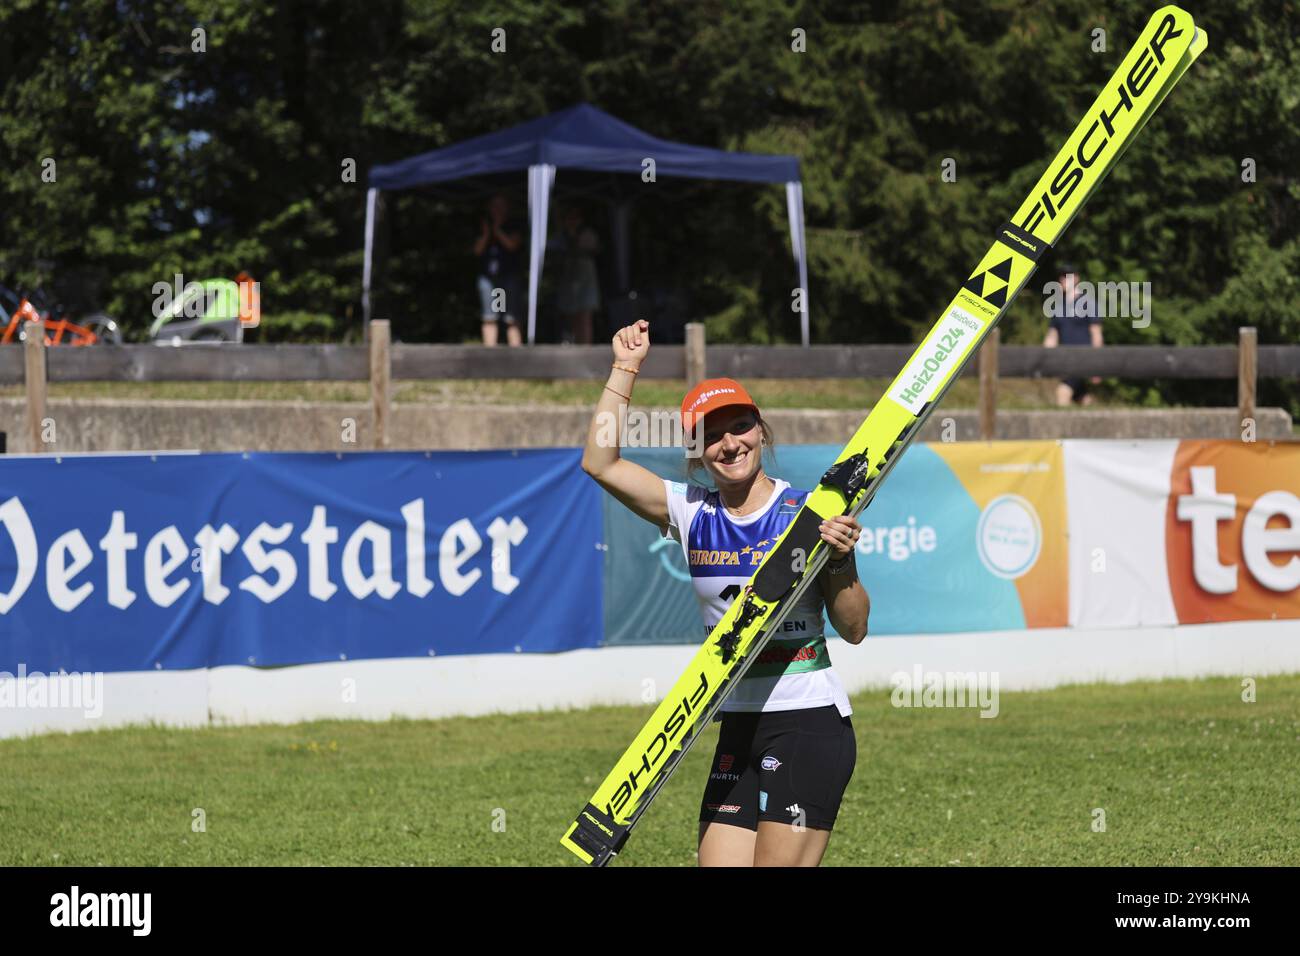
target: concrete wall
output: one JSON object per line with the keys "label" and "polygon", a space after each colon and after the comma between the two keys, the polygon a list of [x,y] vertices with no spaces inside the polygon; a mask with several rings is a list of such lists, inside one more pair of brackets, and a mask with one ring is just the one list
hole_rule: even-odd
{"label": "concrete wall", "polygon": [[[194,449],[204,451],[302,451],[353,450],[374,447],[368,404],[274,401],[217,403],[109,399],[49,401],[45,417],[53,420],[54,442],[36,450],[28,446],[24,400],[20,398],[0,399],[0,431],[7,431],[9,452],[90,452]],[[584,442],[592,411],[588,406],[478,406],[404,403],[394,405],[390,416],[390,449],[476,449],[510,447],[579,446]],[[1154,410],[1071,409],[1059,411],[1002,411],[998,417],[1000,439],[1113,438],[1241,438],[1241,428],[1234,408]],[[840,444],[856,430],[866,410],[776,410],[767,413],[779,444]],[[924,430],[921,440],[942,441],[946,418],[952,420],[957,440],[978,440],[978,413],[973,410],[939,410]],[[1282,409],[1262,408],[1257,411],[1258,439],[1291,439],[1291,417]],[[354,444],[344,440],[349,421],[354,422]]]}
{"label": "concrete wall", "polygon": [[[77,675],[66,678],[0,676],[0,739],[52,731],[78,731],[154,721],[175,726],[298,722],[317,719],[433,718],[601,705],[643,705],[647,679],[662,691],[672,685],[696,649],[688,645],[604,648],[555,654],[475,655],[450,657],[335,662],[266,669],[236,666],[184,671]],[[997,675],[997,690],[1043,689],[1076,682],[1116,682],[1209,676],[1252,677],[1264,682],[1267,675],[1300,671],[1300,645],[1293,621],[1253,621],[1140,629],[1052,629],[871,638],[853,647],[836,638],[829,641],[833,664],[849,693],[889,687],[892,675],[915,670]],[[81,698],[55,692],[57,680],[84,682]],[[339,689],[350,679],[356,695],[345,700]]]}

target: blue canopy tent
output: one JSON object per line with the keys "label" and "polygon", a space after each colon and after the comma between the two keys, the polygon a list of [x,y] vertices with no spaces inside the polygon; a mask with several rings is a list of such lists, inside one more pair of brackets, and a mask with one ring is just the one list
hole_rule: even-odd
{"label": "blue canopy tent", "polygon": [[[383,192],[526,171],[531,240],[529,269],[528,342],[535,341],[536,304],[547,231],[547,212],[558,169],[638,177],[638,183],[648,160],[653,160],[655,176],[765,183],[785,183],[793,252],[802,293],[801,330],[803,345],[809,345],[807,269],[802,193],[798,159],[792,156],[748,154],[676,143],[656,138],[588,104],[580,104],[535,120],[393,163],[371,168],[368,184],[363,279],[363,317],[369,322],[377,194]],[[630,192],[624,191],[614,211],[616,266],[622,282],[626,283]]]}

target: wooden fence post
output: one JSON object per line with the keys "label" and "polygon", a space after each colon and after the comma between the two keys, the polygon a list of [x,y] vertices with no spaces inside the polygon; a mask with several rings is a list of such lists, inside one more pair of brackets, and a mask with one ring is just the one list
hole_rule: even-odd
{"label": "wooden fence post", "polygon": [[1257,331],[1255,327],[1241,327],[1239,331],[1238,356],[1238,429],[1244,428],[1242,421],[1246,419],[1254,420],[1256,412],[1257,380]]}
{"label": "wooden fence post", "polygon": [[686,323],[684,327],[685,337],[685,373],[687,388],[691,388],[706,378],[706,351],[705,328],[704,323],[698,322]]}
{"label": "wooden fence post", "polygon": [[40,322],[23,321],[26,334],[24,345],[24,359],[29,451],[35,453],[45,451],[45,446],[42,440],[43,422],[46,416],[47,382],[46,349],[44,338],[44,325]]}
{"label": "wooden fence post", "polygon": [[381,449],[388,447],[387,423],[389,418],[391,357],[390,344],[390,322],[386,320],[371,320],[370,327],[369,356],[370,390],[374,436],[374,448]]}
{"label": "wooden fence post", "polygon": [[1000,329],[995,327],[987,337],[981,346],[979,354],[979,409],[980,435],[982,440],[992,440],[996,438],[996,416],[998,381],[998,352],[1000,341]]}

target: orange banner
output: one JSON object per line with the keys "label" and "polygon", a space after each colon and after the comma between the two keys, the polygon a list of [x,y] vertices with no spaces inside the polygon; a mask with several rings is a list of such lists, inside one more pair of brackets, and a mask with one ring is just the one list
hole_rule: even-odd
{"label": "orange banner", "polygon": [[1181,441],[1173,458],[1167,507],[1165,542],[1170,591],[1180,623],[1300,618],[1300,443],[1244,443],[1228,441]]}

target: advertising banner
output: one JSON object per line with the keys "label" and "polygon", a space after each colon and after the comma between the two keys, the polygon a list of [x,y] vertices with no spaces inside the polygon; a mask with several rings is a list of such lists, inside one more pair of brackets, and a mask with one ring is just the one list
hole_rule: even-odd
{"label": "advertising banner", "polygon": [[[604,645],[699,643],[701,620],[681,546],[621,505],[581,471],[578,448],[522,451],[311,454],[193,454],[50,456],[0,459],[0,673],[158,670],[238,664],[262,666],[372,658],[559,651]],[[871,636],[1063,627],[1131,627],[1300,618],[1300,444],[1194,441],[930,443],[910,448],[863,516],[856,564],[872,600]],[[767,472],[802,490],[814,487],[839,447],[782,445],[766,461]],[[624,455],[670,481],[689,481],[681,448],[626,449]]]}
{"label": "advertising banner", "polygon": [[602,634],[600,489],[581,471],[576,448],[496,452],[104,455],[0,459],[0,672],[140,671],[238,664],[272,666],[332,660],[560,650],[597,646]]}
{"label": "advertising banner", "polygon": [[1071,625],[1091,627],[1126,627],[1300,618],[1300,443],[1284,442],[1196,441],[1065,441],[1071,536]]}
{"label": "advertising banner", "polygon": [[[876,635],[1012,629],[1064,626],[1068,615],[1067,541],[1062,450],[1057,442],[1003,442],[999,443],[913,445],[860,520],[865,529],[858,543],[858,571],[871,597],[870,633]],[[661,537],[651,525],[607,497],[606,506],[606,634],[608,643],[698,642],[699,613],[679,544]],[[812,488],[840,450],[837,445],[781,446],[765,465],[768,474],[788,480],[795,489]],[[670,480],[686,481],[682,449],[626,450],[625,455]]]}

